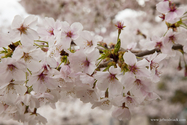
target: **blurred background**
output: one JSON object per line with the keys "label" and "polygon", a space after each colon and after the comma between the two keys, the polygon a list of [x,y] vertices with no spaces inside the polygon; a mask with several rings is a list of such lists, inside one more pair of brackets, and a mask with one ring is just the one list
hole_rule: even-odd
{"label": "blurred background", "polygon": [[[163,28],[167,28],[158,16],[160,15],[156,10],[156,4],[161,0],[0,0],[0,32],[8,32],[12,21],[15,15],[19,15],[26,17],[31,14],[38,15],[40,21],[44,17],[52,17],[57,20],[65,21],[72,23],[77,21],[82,23],[85,30],[90,30],[106,38],[110,42],[117,42],[112,40],[117,37],[117,31],[114,25],[118,20],[123,21],[126,26],[127,26],[120,36],[122,40],[129,42],[138,42],[145,37],[160,36],[164,33]],[[56,105],[56,109],[46,106],[39,109],[39,113],[48,119],[48,125],[136,125],[134,124],[143,125],[187,125],[186,118],[187,120],[187,77],[184,77],[184,66],[179,72],[178,67],[180,57],[179,52],[175,59],[168,59],[163,62],[162,76],[160,82],[154,85],[156,93],[161,97],[161,100],[157,100],[137,107],[132,111],[132,118],[130,121],[124,122],[119,121],[111,117],[111,111],[103,111],[99,108],[91,109],[91,104],[84,104],[79,100],[72,99],[66,102],[58,102]],[[12,120],[4,120],[0,118],[0,125],[20,125],[22,124]],[[177,6],[183,6],[187,8],[187,0],[173,0]],[[164,119],[177,119],[182,121],[164,121]],[[139,32],[145,34],[140,36]],[[127,45],[124,42],[122,46]]]}

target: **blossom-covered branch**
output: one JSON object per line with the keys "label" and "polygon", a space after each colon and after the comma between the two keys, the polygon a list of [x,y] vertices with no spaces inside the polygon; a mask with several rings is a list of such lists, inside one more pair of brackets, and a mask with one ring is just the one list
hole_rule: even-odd
{"label": "blossom-covered branch", "polygon": [[[47,120],[37,112],[37,109],[48,104],[54,109],[57,101],[65,101],[69,98],[79,98],[83,103],[92,103],[92,108],[99,107],[104,110],[108,110],[115,106],[112,116],[123,121],[131,119],[131,110],[138,106],[160,98],[155,92],[153,85],[160,80],[162,62],[166,57],[169,58],[175,57],[176,54],[174,50],[182,50],[182,54],[187,52],[187,44],[186,31],[187,25],[183,22],[186,18],[186,14],[183,8],[176,8],[172,2],[166,0],[157,4],[157,10],[167,17],[165,19],[167,27],[166,33],[160,36],[150,38],[145,36],[139,43],[131,43],[124,46],[125,40],[120,37],[126,26],[121,22],[117,22],[116,26],[117,28],[115,43],[106,43],[104,38],[98,35],[84,29],[83,25],[79,22],[75,22],[71,24],[65,21],[61,21],[46,17],[43,19],[42,24],[38,25],[37,17],[32,15],[24,19],[20,15],[15,16],[9,33],[0,33],[0,47],[2,47],[0,69],[0,91],[1,97],[0,105],[1,109],[0,114],[3,117],[7,117],[28,124],[32,125],[37,123],[42,124],[46,124]],[[187,66],[184,58],[185,67]],[[132,52],[140,52],[141,53],[134,53]]]}

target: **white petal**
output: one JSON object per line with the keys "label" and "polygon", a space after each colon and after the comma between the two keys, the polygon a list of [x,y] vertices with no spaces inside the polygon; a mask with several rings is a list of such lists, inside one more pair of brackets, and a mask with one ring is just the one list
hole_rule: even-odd
{"label": "white petal", "polygon": [[145,59],[138,61],[136,64],[137,67],[140,68],[146,68],[144,67],[149,66],[150,63]]}
{"label": "white petal", "polygon": [[78,22],[74,22],[71,26],[71,28],[74,32],[78,32],[82,30],[83,28],[82,24]]}
{"label": "white petal", "polygon": [[11,27],[12,29],[16,29],[20,27],[21,26],[23,22],[23,18],[21,16],[17,15],[16,15],[13,20]]}
{"label": "white petal", "polygon": [[154,58],[156,59],[152,59],[155,60],[153,62],[159,63],[161,61],[165,58],[166,58],[167,54],[158,54],[160,55],[156,55],[158,56]]}
{"label": "white petal", "polygon": [[113,96],[111,97],[117,96],[122,94],[123,86],[118,80],[114,80],[114,81],[110,83],[109,88],[109,97],[110,97]]}
{"label": "white petal", "polygon": [[136,57],[132,52],[128,51],[129,52],[126,52],[123,56],[124,59],[126,64],[130,65],[131,66],[135,64],[136,64],[137,60]]}
{"label": "white petal", "polygon": [[24,95],[27,90],[27,88],[23,85],[14,85],[14,87],[16,90],[18,94],[23,95]]}
{"label": "white petal", "polygon": [[157,12],[158,11],[161,13],[167,13],[169,10],[169,1],[163,1],[165,2],[161,2],[156,5]]}
{"label": "white petal", "polygon": [[132,73],[126,72],[124,76],[122,78],[121,83],[126,87],[124,88],[128,90],[132,89],[132,88],[134,85],[135,78],[134,75],[130,74]]}
{"label": "white petal", "polygon": [[29,16],[26,18],[25,19],[23,23],[25,27],[26,26],[32,27],[36,26],[38,18],[36,16],[32,15],[30,16]]}
{"label": "white petal", "polygon": [[121,69],[117,67],[118,68],[114,68],[114,66],[112,66],[109,68],[109,72],[113,74],[119,74],[121,71]]}
{"label": "white petal", "polygon": [[66,32],[70,30],[70,26],[68,22],[65,21],[61,23],[62,28],[61,26],[62,31],[65,31]]}
{"label": "white petal", "polygon": [[175,12],[171,12],[167,14],[166,13],[165,20],[170,23],[174,23],[180,19],[176,19],[177,17],[177,13]]}
{"label": "white petal", "polygon": [[17,47],[15,48],[17,49],[15,49],[13,54],[12,57],[13,58],[17,60],[19,60],[23,55],[23,51],[21,47],[19,46]]}
{"label": "white petal", "polygon": [[179,18],[185,13],[185,8],[181,7],[179,7],[179,9],[178,7],[176,11],[175,11],[177,14]]}

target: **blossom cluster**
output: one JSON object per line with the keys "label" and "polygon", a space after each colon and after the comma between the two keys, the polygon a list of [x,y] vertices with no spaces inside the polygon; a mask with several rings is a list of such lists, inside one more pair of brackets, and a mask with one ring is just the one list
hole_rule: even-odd
{"label": "blossom cluster", "polygon": [[[21,5],[24,7],[27,12],[27,13],[41,15],[39,16],[46,17],[44,16],[52,17],[55,19],[64,20],[68,21],[70,23],[77,22],[77,21],[84,25],[84,29],[91,31],[94,31],[101,34],[106,36],[114,30],[114,27],[110,26],[115,23],[115,17],[119,12],[120,11],[126,9],[130,9],[135,10],[139,12],[148,13],[146,14],[150,16],[145,16],[144,18],[144,22],[145,20],[155,24],[155,17],[157,14],[156,8],[155,6],[158,2],[158,0],[108,0],[107,2],[104,0],[86,1],[88,0],[70,0],[72,1],[66,0],[52,0],[54,1],[46,0],[20,0]],[[176,5],[181,4],[186,5],[187,1],[185,0],[171,0],[176,3],[178,4]]]}
{"label": "blossom cluster", "polygon": [[[92,108],[99,107],[104,110],[108,110],[115,106],[112,116],[120,120],[129,120],[131,117],[130,113],[133,108],[143,104],[148,101],[152,101],[160,98],[154,91],[153,85],[158,82],[161,72],[160,62],[166,58],[175,56],[174,47],[181,51],[183,54],[187,52],[187,44],[185,36],[186,30],[181,30],[180,27],[187,28],[183,21],[186,17],[184,9],[177,9],[171,1],[166,0],[157,4],[157,10],[165,15],[164,19],[168,27],[167,31],[163,37],[155,37],[151,39],[148,38],[139,42],[143,49],[149,50],[156,49],[156,52],[143,56],[135,51],[136,45],[129,44],[126,48],[120,45],[126,41],[120,40],[120,33],[126,28],[121,21],[116,24],[118,31],[118,35],[116,44],[105,44],[104,38],[89,31],[83,30],[83,26],[80,22],[75,22],[71,24],[65,21],[54,20],[53,18],[44,17],[42,24],[38,25],[37,17],[32,15],[24,19],[20,16],[15,16],[9,33],[0,33],[0,46],[3,50],[1,52],[2,56],[0,66],[0,91],[1,95],[0,102],[0,114],[2,117],[9,118],[28,124],[34,124],[39,123],[44,124],[48,121],[36,111],[37,109],[47,104],[54,108],[57,101],[65,101],[69,98],[79,98],[83,103],[92,103]],[[183,48],[177,48],[178,46]]]}

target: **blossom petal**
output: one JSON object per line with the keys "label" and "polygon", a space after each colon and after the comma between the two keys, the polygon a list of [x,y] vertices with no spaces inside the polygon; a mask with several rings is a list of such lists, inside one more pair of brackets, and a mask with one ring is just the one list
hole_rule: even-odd
{"label": "blossom petal", "polygon": [[126,64],[127,62],[127,64],[132,66],[132,65],[136,64],[137,61],[136,56],[131,52],[130,51],[126,52],[123,56],[123,57],[125,61]]}
{"label": "blossom petal", "polygon": [[26,18],[25,19],[23,23],[25,27],[26,26],[32,27],[36,26],[38,18],[36,16],[32,15],[30,16],[29,16]]}
{"label": "blossom petal", "polygon": [[12,29],[16,29],[20,27],[22,24],[23,20],[21,16],[17,15],[16,15],[13,20],[11,27]]}
{"label": "blossom petal", "polygon": [[78,22],[76,22],[71,25],[71,29],[76,32],[78,32],[82,30],[83,28],[82,24]]}
{"label": "blossom petal", "polygon": [[156,5],[157,12],[158,11],[162,13],[166,13],[170,10],[169,7],[169,1],[163,1],[165,2],[161,2]]}

